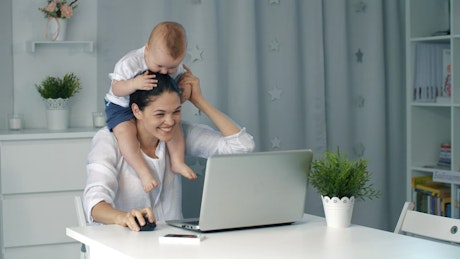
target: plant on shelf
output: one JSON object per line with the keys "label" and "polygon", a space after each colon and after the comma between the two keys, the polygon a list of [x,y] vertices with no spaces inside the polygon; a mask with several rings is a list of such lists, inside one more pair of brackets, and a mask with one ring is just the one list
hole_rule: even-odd
{"label": "plant on shelf", "polygon": [[[363,200],[376,198],[380,198],[380,191],[375,189],[372,183],[370,183],[371,175],[368,170],[368,163],[366,159],[360,158],[354,161],[349,160],[347,154],[342,154],[337,150],[334,152],[325,151],[323,158],[317,159],[312,163],[312,167],[307,176],[310,184],[321,194],[328,225],[332,225],[336,227],[346,227],[350,224],[353,207],[355,199]],[[327,207],[333,206],[336,212],[338,206],[344,205],[348,211],[346,213],[348,219],[340,219],[342,223],[330,224],[328,217],[332,213],[327,211]]]}
{"label": "plant on shelf", "polygon": [[66,0],[47,0],[48,4],[43,8],[38,9],[44,13],[46,18],[50,18],[51,17],[55,18],[66,19],[71,18],[73,14],[73,10],[77,7],[76,2],[77,4],[78,0],[71,1],[68,5]]}
{"label": "plant on shelf", "polygon": [[81,86],[80,81],[78,77],[72,73],[66,73],[63,78],[48,76],[42,81],[40,85],[36,85],[37,90],[44,99],[59,99],[57,98],[67,99],[71,97],[77,93],[81,90]]}
{"label": "plant on shelf", "polygon": [[39,85],[35,85],[37,90],[44,100],[47,110],[47,115],[48,129],[53,130],[63,130],[68,128],[69,122],[69,98],[75,95],[81,90],[81,86],[79,78],[72,73],[66,73],[63,78],[47,76]]}

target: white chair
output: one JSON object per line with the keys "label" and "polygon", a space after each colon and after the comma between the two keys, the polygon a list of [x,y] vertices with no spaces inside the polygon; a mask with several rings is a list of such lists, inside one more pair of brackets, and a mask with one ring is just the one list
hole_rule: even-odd
{"label": "white chair", "polygon": [[411,202],[405,202],[399,220],[393,233],[403,234],[427,238],[433,240],[437,240],[460,244],[460,219],[456,219],[414,211],[414,204]]}
{"label": "white chair", "polygon": [[[86,221],[82,203],[82,200],[80,196],[75,196],[74,200],[77,217],[79,224],[79,226],[87,226]],[[80,252],[81,250],[80,257],[82,259],[89,259],[89,252],[85,244],[81,244],[81,247]]]}

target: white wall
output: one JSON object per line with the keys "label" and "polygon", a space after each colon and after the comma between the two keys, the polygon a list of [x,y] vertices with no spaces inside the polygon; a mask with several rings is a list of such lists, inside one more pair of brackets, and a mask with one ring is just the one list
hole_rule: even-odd
{"label": "white wall", "polygon": [[11,29],[11,0],[5,1],[0,1],[0,71],[0,76],[1,80],[0,85],[0,129],[3,129],[7,127],[7,114],[12,112],[13,106],[13,87],[12,64]]}
{"label": "white wall", "polygon": [[45,6],[48,1],[13,0],[12,5],[12,35],[13,57],[13,104],[15,112],[24,114],[25,128],[46,128],[46,111],[41,97],[36,90],[35,84],[40,82],[47,76],[62,76],[66,73],[73,72],[80,78],[83,87],[82,91],[71,99],[70,118],[70,127],[92,127],[92,113],[97,110],[97,56],[97,1],[79,1],[78,7],[74,12],[74,16],[68,21],[67,30],[67,41],[94,41],[95,47],[94,52],[90,53],[84,52],[80,47],[58,46],[47,45],[39,47],[32,53],[26,47],[27,42],[45,40],[45,28],[47,20],[37,8]]}

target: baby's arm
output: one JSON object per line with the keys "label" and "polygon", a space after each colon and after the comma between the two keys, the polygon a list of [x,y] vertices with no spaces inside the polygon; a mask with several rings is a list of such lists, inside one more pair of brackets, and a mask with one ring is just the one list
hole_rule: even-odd
{"label": "baby's arm", "polygon": [[112,90],[115,95],[120,97],[129,95],[137,90],[150,90],[157,86],[157,82],[156,75],[153,74],[149,75],[147,71],[142,74],[138,75],[132,79],[124,80],[112,80]]}

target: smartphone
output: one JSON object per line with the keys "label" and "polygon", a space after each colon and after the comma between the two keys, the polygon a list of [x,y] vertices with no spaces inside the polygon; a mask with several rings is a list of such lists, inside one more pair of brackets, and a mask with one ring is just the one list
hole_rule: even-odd
{"label": "smartphone", "polygon": [[159,239],[160,243],[167,244],[199,244],[204,237],[203,235],[197,234],[167,234],[163,236],[160,236]]}

